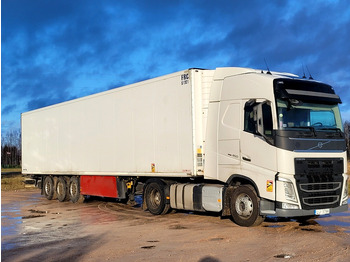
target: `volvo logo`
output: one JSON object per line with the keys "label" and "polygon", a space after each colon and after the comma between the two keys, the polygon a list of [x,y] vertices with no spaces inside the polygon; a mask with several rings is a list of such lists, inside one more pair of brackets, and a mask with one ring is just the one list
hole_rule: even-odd
{"label": "volvo logo", "polygon": [[332,141],[329,140],[325,142],[319,142],[316,144],[318,145],[308,149],[309,150],[311,150],[319,148],[320,149],[325,145],[332,142]]}

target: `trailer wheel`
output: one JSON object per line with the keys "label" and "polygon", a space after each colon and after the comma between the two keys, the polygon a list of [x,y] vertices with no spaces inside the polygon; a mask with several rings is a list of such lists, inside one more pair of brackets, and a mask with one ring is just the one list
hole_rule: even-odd
{"label": "trailer wheel", "polygon": [[57,181],[56,188],[56,192],[58,200],[61,202],[67,201],[69,198],[68,190],[67,187],[67,183],[64,177],[60,176]]}
{"label": "trailer wheel", "polygon": [[165,214],[169,211],[170,205],[166,203],[166,199],[164,191],[164,186],[159,183],[153,182],[149,184],[146,187],[144,195],[146,200],[147,207],[151,214],[156,215]]}
{"label": "trailer wheel", "polygon": [[69,184],[69,188],[68,186],[69,192],[69,197],[70,199],[73,203],[82,202],[84,201],[84,197],[80,194],[80,187],[79,178],[75,176],[72,176],[70,179]]}
{"label": "trailer wheel", "polygon": [[230,203],[230,209],[233,221],[238,225],[247,227],[260,225],[264,221],[264,217],[259,215],[259,199],[256,193],[254,188],[250,185],[243,185],[236,188],[233,192]]}
{"label": "trailer wheel", "polygon": [[54,188],[54,181],[52,177],[50,176],[46,176],[44,180],[43,188],[43,192],[45,196],[48,200],[52,200],[53,198],[55,189]]}

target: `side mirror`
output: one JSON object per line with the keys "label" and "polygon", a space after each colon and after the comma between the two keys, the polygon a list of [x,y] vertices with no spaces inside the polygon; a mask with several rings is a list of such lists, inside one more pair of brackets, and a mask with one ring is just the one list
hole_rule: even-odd
{"label": "side mirror", "polygon": [[264,128],[263,113],[263,109],[262,107],[265,102],[263,103],[261,103],[255,106],[253,110],[254,110],[254,120],[256,123],[256,132],[261,135],[264,136]]}

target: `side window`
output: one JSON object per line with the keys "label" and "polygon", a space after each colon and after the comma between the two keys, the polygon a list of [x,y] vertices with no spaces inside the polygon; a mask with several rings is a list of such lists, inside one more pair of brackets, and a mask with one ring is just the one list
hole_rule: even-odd
{"label": "side window", "polygon": [[[255,134],[258,134],[257,130],[259,129],[260,130],[260,134],[266,136],[272,136],[273,125],[272,118],[272,112],[271,107],[267,102],[261,103],[256,103],[255,100],[250,100],[245,104],[244,113],[244,131]],[[260,114],[261,116],[256,116],[256,114]],[[257,119],[259,119],[259,123],[257,123]],[[260,110],[260,113],[256,112]]]}
{"label": "side window", "polygon": [[254,106],[255,106],[258,104],[253,101],[249,100],[245,105],[244,112],[244,131],[255,134],[256,132],[256,122],[254,119]]}
{"label": "side window", "polygon": [[263,119],[264,123],[264,134],[267,136],[272,136],[272,131],[273,127],[272,116],[271,106],[269,104],[265,103],[262,106]]}

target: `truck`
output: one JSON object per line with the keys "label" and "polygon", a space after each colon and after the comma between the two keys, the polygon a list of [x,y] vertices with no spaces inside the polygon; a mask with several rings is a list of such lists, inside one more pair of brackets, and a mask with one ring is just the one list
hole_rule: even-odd
{"label": "truck", "polygon": [[87,196],[99,196],[132,202],[136,194],[142,192],[142,208],[155,215],[167,214],[170,209],[200,212],[214,212],[223,217],[230,217],[236,224],[247,227],[260,225],[267,216],[309,219],[315,216],[345,211],[348,207],[347,162],[345,138],[338,104],[342,101],[330,85],[292,74],[236,67],[229,67],[210,70],[193,68],[23,113],[21,117],[22,143],[22,173],[33,177],[46,198],[62,201],[81,202]]}

